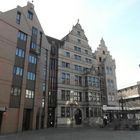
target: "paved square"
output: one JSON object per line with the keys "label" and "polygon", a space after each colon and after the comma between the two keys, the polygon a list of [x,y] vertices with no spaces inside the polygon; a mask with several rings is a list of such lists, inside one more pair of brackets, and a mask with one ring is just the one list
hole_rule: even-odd
{"label": "paved square", "polygon": [[108,130],[102,129],[84,128],[49,128],[49,129],[34,131],[29,131],[15,134],[3,135],[0,136],[0,140],[140,140],[140,131],[120,131]]}

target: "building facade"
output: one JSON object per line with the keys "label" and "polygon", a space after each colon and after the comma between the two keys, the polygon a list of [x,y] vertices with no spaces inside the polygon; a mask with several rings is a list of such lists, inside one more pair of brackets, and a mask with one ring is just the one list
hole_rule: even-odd
{"label": "building facade", "polygon": [[0,13],[0,90],[0,129],[1,133],[20,132],[18,131],[26,130],[43,128],[47,127],[47,121],[48,89],[49,60],[49,56],[50,46],[48,42],[34,10],[34,6],[30,3],[29,3],[24,7],[17,6],[17,8],[11,10],[6,12]]}
{"label": "building facade", "polygon": [[116,99],[117,97],[117,91],[116,74],[116,66],[115,61],[110,54],[110,52],[108,50],[106,45],[105,44],[105,40],[104,42],[103,37],[100,42],[99,46],[95,52],[95,56],[98,62],[98,66],[100,78],[101,78],[101,84],[102,100],[102,105],[115,106],[117,105]]}
{"label": "building facade", "polygon": [[127,87],[118,90],[118,98],[120,105],[121,109],[122,107],[123,109],[128,111],[128,114],[130,111],[131,115],[128,116],[130,117],[134,116],[131,114],[135,114],[135,117],[139,119],[140,119],[140,83],[138,82],[137,84]]}
{"label": "building facade", "polygon": [[87,123],[90,125],[94,119],[102,116],[102,106],[105,105],[116,106],[116,95],[117,91],[115,67],[115,62],[106,47],[103,38],[100,43],[100,44],[95,53],[92,53],[91,47],[89,46],[87,38],[85,35],[84,31],[78,21],[76,25],[72,29],[62,40],[64,41],[64,45],[59,49],[58,62],[58,81],[57,104],[57,115],[56,117],[57,121],[57,125],[63,126],[67,125],[68,126],[72,124],[76,125]]}
{"label": "building facade", "polygon": [[56,39],[52,37],[46,36],[40,24],[34,9],[34,5],[28,2],[26,7],[18,7],[9,11],[0,13],[0,90],[0,133],[8,133],[34,129],[39,129],[49,127],[65,126],[69,127],[74,126],[84,126],[84,124],[93,124],[97,119],[103,115],[103,105],[112,106],[116,105],[116,93],[117,88],[115,70],[115,61],[110,54],[103,39],[101,39],[100,44],[96,51],[93,53],[91,48],[88,43],[88,40],[83,29],[78,21],[69,33],[61,40]]}

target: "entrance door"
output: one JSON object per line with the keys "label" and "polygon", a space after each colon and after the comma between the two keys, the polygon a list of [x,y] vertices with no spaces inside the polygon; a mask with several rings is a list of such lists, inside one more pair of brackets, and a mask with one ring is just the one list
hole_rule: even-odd
{"label": "entrance door", "polygon": [[31,111],[32,113],[31,109],[24,109],[23,118],[23,128],[22,126],[23,130],[29,130],[31,127],[30,128],[31,124]]}
{"label": "entrance door", "polygon": [[80,109],[77,109],[75,113],[75,121],[76,125],[80,125],[82,122],[82,113]]}
{"label": "entrance door", "polygon": [[1,131],[2,119],[3,112],[0,111],[0,133]]}

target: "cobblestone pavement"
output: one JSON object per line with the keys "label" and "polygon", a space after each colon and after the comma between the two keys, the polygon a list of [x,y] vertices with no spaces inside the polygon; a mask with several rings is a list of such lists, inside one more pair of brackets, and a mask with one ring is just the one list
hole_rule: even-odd
{"label": "cobblestone pavement", "polygon": [[140,140],[140,131],[118,131],[102,129],[84,128],[49,128],[44,130],[28,131],[14,134],[2,135],[0,136],[0,140]]}

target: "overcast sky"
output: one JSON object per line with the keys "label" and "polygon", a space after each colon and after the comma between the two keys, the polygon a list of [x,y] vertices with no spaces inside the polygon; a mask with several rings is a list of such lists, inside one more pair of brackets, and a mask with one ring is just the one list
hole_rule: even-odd
{"label": "overcast sky", "polygon": [[[46,34],[55,38],[60,39],[64,37],[72,28],[72,26],[76,24],[78,18],[80,21],[80,23],[85,32],[86,35],[89,41],[89,45],[92,47],[93,53],[98,46],[101,38],[103,37],[110,53],[116,61],[116,73],[118,89],[129,86],[134,84],[138,81],[140,81],[140,70],[139,66],[140,62],[140,6],[140,0],[34,0],[35,11]],[[27,4],[27,0],[1,0],[0,5],[0,11],[3,12],[17,7],[17,5],[24,6]]]}

